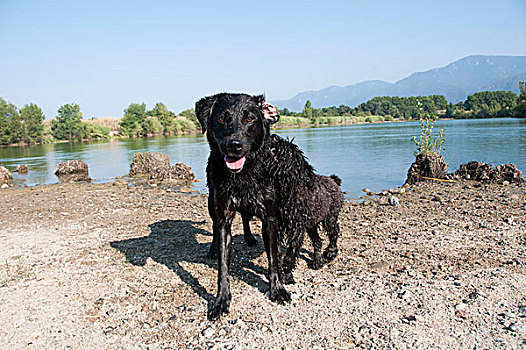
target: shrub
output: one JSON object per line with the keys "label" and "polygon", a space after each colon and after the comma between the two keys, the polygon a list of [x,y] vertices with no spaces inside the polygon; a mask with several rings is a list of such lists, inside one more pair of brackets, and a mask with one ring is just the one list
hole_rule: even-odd
{"label": "shrub", "polygon": [[144,121],[143,125],[144,133],[145,134],[159,134],[163,132],[163,126],[159,120],[155,117],[147,117]]}
{"label": "shrub", "polygon": [[415,136],[411,137],[413,141],[417,147],[417,151],[415,151],[415,155],[421,154],[425,156],[435,155],[440,156],[443,150],[444,138],[444,133],[445,129],[440,129],[438,137],[433,138],[432,135],[434,125],[438,118],[436,115],[427,114],[422,115],[421,108],[421,104],[419,101],[418,106],[419,122],[421,129],[421,133],[419,139]]}

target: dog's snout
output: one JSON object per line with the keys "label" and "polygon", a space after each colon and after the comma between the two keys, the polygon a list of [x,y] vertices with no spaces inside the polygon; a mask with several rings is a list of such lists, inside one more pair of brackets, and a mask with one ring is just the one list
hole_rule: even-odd
{"label": "dog's snout", "polygon": [[240,140],[236,139],[232,139],[232,140],[227,141],[226,146],[228,151],[234,152],[238,152],[242,150],[243,146],[243,142]]}

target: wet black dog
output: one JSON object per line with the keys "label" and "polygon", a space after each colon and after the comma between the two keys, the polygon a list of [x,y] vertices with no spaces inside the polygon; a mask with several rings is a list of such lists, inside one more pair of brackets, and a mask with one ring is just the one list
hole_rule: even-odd
{"label": "wet black dog", "polygon": [[[231,296],[228,276],[231,252],[231,225],[236,213],[240,212],[245,219],[255,214],[262,222],[262,234],[269,265],[268,271],[270,299],[281,303],[290,301],[290,294],[284,289],[284,283],[293,283],[292,272],[306,231],[312,239],[314,248],[314,269],[337,257],[337,239],[339,235],[338,216],[343,203],[343,197],[340,187],[341,180],[336,176],[329,177],[317,175],[297,146],[290,142],[270,133],[270,124],[277,122],[279,118],[276,109],[265,101],[263,96],[223,93],[201,99],[196,104],[196,113],[209,142],[210,152],[207,167],[207,182],[209,189],[209,210],[213,223],[213,233],[218,259],[218,291],[216,300],[208,314],[210,319],[216,319],[222,314],[228,312]],[[317,230],[320,222],[327,233],[330,242],[322,257],[321,252],[322,242]],[[287,250],[281,262],[279,254],[280,243],[285,244]]]}

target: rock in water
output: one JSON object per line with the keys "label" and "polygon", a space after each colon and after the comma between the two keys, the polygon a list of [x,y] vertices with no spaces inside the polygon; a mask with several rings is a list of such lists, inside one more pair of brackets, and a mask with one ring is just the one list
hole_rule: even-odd
{"label": "rock in water", "polygon": [[415,184],[416,182],[423,181],[425,177],[440,179],[447,179],[448,177],[447,173],[448,165],[444,160],[443,156],[435,154],[426,155],[418,154],[415,161],[411,166],[408,171],[407,175],[406,184]]}
{"label": "rock in water", "polygon": [[17,165],[16,170],[19,174],[27,174],[28,172],[28,166],[24,164],[25,165]]}
{"label": "rock in water", "polygon": [[143,153],[135,153],[132,163],[131,163],[129,176],[133,177],[148,176],[154,178],[158,177],[155,175],[170,167],[170,160],[169,155],[160,153],[145,152]]}
{"label": "rock in water", "polygon": [[461,164],[455,174],[465,179],[473,180],[483,182],[503,183],[506,181],[509,183],[521,184],[526,181],[522,178],[522,172],[513,164],[507,164],[494,167],[492,165],[475,161],[473,161],[466,164]]}
{"label": "rock in water", "polygon": [[80,160],[69,160],[58,164],[56,169],[55,174],[59,179],[60,182],[82,182],[84,181],[89,182],[93,180],[88,176],[88,165]]}
{"label": "rock in water", "polygon": [[145,152],[143,153],[135,153],[130,169],[129,175],[133,177],[139,177],[144,176],[150,178],[148,179],[163,181],[192,181],[194,178],[194,174],[190,166],[183,163],[178,163],[173,166],[170,166],[170,159],[168,154]]}
{"label": "rock in water", "polygon": [[14,179],[13,178],[11,172],[6,168],[2,166],[0,166],[0,185],[5,184],[10,180]]}

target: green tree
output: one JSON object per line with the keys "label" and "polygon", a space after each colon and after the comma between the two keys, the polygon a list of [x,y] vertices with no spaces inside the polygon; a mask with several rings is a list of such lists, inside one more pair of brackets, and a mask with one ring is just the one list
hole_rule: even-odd
{"label": "green tree", "polygon": [[193,109],[188,109],[181,112],[178,114],[181,116],[192,122],[198,130],[201,128],[200,124],[198,120],[194,109],[192,108]]}
{"label": "green tree", "polygon": [[[175,127],[175,119],[176,117],[174,113],[168,110],[166,106],[162,102],[158,102],[150,112],[149,110],[147,114],[151,117],[156,118],[162,126],[162,131],[156,131],[155,133],[163,132],[168,133],[174,133]],[[147,126],[150,128],[152,127],[152,122],[148,122],[151,123]],[[151,133],[150,131],[145,133]]]}
{"label": "green tree", "polygon": [[313,109],[310,100],[307,100],[304,106],[303,110],[301,114],[301,117],[306,118],[312,121],[314,117],[313,113]]}
{"label": "green tree", "polygon": [[5,145],[22,142],[25,134],[24,127],[20,114],[17,109],[14,105],[5,101],[4,99],[0,98],[0,144]]}
{"label": "green tree", "polygon": [[[7,145],[13,143],[18,142],[16,139],[19,131],[13,129],[16,125],[20,123],[20,117],[16,107],[12,104],[7,102],[2,98],[0,98],[0,144]],[[19,127],[21,128],[21,124]]]}
{"label": "green tree", "polygon": [[41,143],[43,139],[43,133],[44,127],[43,122],[45,118],[43,113],[41,109],[35,104],[31,103],[24,106],[20,111],[21,118],[24,125],[24,142],[31,143]]}
{"label": "green tree", "polygon": [[516,94],[510,91],[485,91],[483,92],[478,92],[468,96],[464,104],[465,109],[474,117],[482,118],[486,117],[509,116],[513,115],[514,109],[517,104],[519,99]]}
{"label": "green tree", "polygon": [[522,117],[526,117],[526,82],[520,80],[519,85],[520,95],[518,99],[519,100],[514,110],[514,112],[515,116]]}
{"label": "green tree", "polygon": [[124,110],[124,115],[121,120],[120,125],[121,133],[128,136],[139,136],[144,134],[143,125],[147,117],[146,106],[144,103],[141,104],[131,103],[128,108]]}
{"label": "green tree", "polygon": [[143,128],[144,134],[149,135],[153,135],[162,133],[164,128],[160,121],[155,117],[147,117],[143,123]]}
{"label": "green tree", "polygon": [[82,114],[79,105],[75,103],[71,104],[65,104],[58,109],[58,115],[51,122],[51,127],[53,138],[60,140],[68,140],[70,141],[83,139],[86,135],[86,129],[85,125],[82,121]]}

